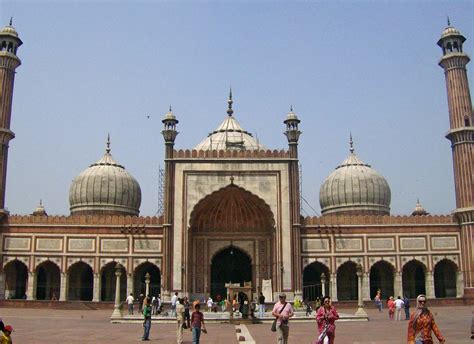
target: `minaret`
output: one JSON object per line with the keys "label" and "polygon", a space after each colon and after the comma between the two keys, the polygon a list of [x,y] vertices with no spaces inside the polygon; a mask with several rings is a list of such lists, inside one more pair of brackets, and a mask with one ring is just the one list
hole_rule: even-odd
{"label": "minaret", "polygon": [[293,250],[292,255],[293,277],[292,275],[293,284],[293,288],[295,292],[295,296],[302,300],[302,277],[301,244],[300,230],[301,226],[300,215],[300,189],[298,151],[298,143],[301,132],[299,129],[299,125],[300,121],[294,112],[292,106],[290,106],[290,110],[284,122],[286,126],[286,130],[284,133],[287,138],[289,146],[289,155],[290,159],[289,166],[289,183],[290,219],[292,226],[291,230],[292,248]]}
{"label": "minaret", "polygon": [[12,105],[14,83],[15,71],[17,67],[21,65],[21,61],[16,55],[18,47],[23,44],[16,31],[12,26],[12,19],[10,19],[10,23],[0,31],[0,121],[0,209],[0,218],[9,213],[5,210],[5,196],[9,141],[15,137],[14,133],[10,129]]}
{"label": "minaret", "polygon": [[[162,132],[165,142],[165,174],[164,217],[164,244],[164,256],[162,278],[162,293],[164,301],[169,301],[172,287],[172,283],[173,269],[172,265],[173,259],[173,225],[174,203],[174,195],[175,163],[172,161],[174,153],[174,143],[178,132],[176,128],[178,121],[172,111],[171,105],[169,109],[162,121],[164,128]],[[181,273],[180,269],[177,273]]]}
{"label": "minaret", "polygon": [[466,39],[458,30],[451,25],[448,18],[448,25],[442,33],[441,37],[437,43],[443,49],[443,55],[439,63],[445,72],[449,111],[450,129],[446,137],[451,141],[453,161],[456,202],[456,209],[454,213],[461,226],[461,243],[462,259],[461,268],[464,273],[465,296],[474,298],[474,263],[473,259],[474,225],[474,176],[473,172],[474,162],[474,135],[473,112],[466,67],[470,60],[469,56],[463,52],[463,44]]}

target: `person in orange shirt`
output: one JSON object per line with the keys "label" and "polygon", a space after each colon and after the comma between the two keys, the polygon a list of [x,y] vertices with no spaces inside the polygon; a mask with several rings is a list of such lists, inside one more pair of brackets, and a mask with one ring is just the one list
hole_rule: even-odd
{"label": "person in orange shirt", "polygon": [[441,343],[445,343],[445,339],[440,332],[435,322],[432,314],[426,306],[426,296],[422,294],[417,297],[417,304],[416,311],[412,313],[408,326],[408,333],[407,340],[408,344],[414,344],[418,343],[429,344],[434,344],[432,337],[431,332],[433,332],[439,341]]}
{"label": "person in orange shirt", "polygon": [[393,296],[390,296],[387,302],[388,311],[390,320],[394,320],[395,306],[395,304]]}

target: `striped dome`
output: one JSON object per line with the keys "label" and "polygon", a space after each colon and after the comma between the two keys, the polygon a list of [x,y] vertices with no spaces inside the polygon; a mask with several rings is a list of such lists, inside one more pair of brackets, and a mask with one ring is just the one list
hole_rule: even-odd
{"label": "striped dome", "polygon": [[140,186],[133,176],[128,173],[125,168],[114,161],[110,152],[110,141],[108,141],[106,152],[102,158],[81,173],[76,177],[71,186],[69,194],[70,210],[72,215],[81,214],[109,214],[138,215],[141,202],[141,191]]}

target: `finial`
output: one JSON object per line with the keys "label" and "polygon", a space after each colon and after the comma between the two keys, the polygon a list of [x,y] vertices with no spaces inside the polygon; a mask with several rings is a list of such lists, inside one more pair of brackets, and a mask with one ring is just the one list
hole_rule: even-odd
{"label": "finial", "polygon": [[111,149],[110,148],[110,135],[108,132],[106,147],[107,145],[106,152],[106,153],[110,153]]}
{"label": "finial", "polygon": [[40,199],[39,205],[42,206],[42,199]]}
{"label": "finial", "polygon": [[170,114],[172,111],[172,107],[170,103],[169,110]]}
{"label": "finial", "polygon": [[12,15],[9,22],[9,26],[12,26],[12,23],[13,17]]}
{"label": "finial", "polygon": [[293,107],[294,106],[290,105],[290,112],[293,112]]}
{"label": "finial", "polygon": [[227,114],[230,116],[232,116],[233,112],[232,106],[233,102],[232,97],[232,88],[230,87],[229,97],[228,102],[228,107]]}
{"label": "finial", "polygon": [[230,181],[233,186],[234,182],[234,177],[232,176],[231,175],[230,180]]}
{"label": "finial", "polygon": [[353,153],[354,153],[354,149],[353,144],[352,134],[350,132],[350,143],[349,141],[350,145],[350,152]]}
{"label": "finial", "polygon": [[450,19],[448,15],[447,17],[447,25],[450,26],[451,26]]}

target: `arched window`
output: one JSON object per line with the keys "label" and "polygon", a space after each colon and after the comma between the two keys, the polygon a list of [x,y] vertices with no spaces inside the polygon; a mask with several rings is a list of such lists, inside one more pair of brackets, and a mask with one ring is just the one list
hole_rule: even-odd
{"label": "arched window", "polygon": [[451,42],[448,42],[446,47],[449,52],[450,52],[454,51],[452,50],[452,46]]}
{"label": "arched window", "polygon": [[453,50],[455,51],[459,51],[458,43],[456,42],[454,42],[453,45]]}
{"label": "arched window", "polygon": [[13,46],[12,42],[9,42],[8,45],[7,51],[9,52],[13,52]]}
{"label": "arched window", "polygon": [[471,126],[470,125],[470,121],[468,116],[465,116],[464,119],[464,125],[467,127]]}
{"label": "arched window", "polygon": [[6,41],[2,41],[0,48],[0,52],[1,51],[7,50],[6,49],[7,46]]}
{"label": "arched window", "polygon": [[[329,295],[329,288],[330,274],[329,270],[327,266],[323,264],[318,262],[314,262],[305,267],[303,273],[303,299],[313,301],[318,297]],[[321,276],[323,272],[325,276],[325,290],[322,290],[322,285]]]}

